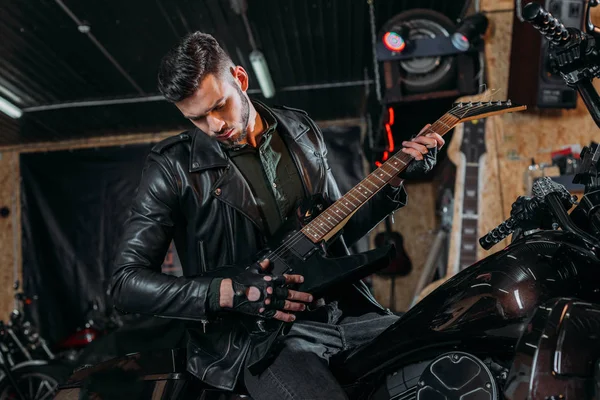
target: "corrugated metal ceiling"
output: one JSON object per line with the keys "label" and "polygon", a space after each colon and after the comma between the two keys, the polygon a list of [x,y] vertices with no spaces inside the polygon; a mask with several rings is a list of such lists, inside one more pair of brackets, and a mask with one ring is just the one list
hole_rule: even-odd
{"label": "corrugated metal ceiling", "polygon": [[[156,96],[156,73],[160,58],[187,32],[198,30],[214,34],[235,61],[251,72],[248,57],[251,49],[241,17],[233,12],[228,0],[141,1],[7,0],[0,7],[0,85],[11,91],[17,98],[4,97],[25,109],[47,105],[93,100]],[[265,54],[277,91],[275,98],[267,100],[268,104],[284,104],[305,109],[316,119],[330,119],[359,116],[365,87],[359,83],[365,79],[365,69],[372,77],[372,56],[370,43],[368,6],[366,0],[248,0],[248,17],[258,46]],[[136,132],[186,128],[188,124],[171,105],[160,100],[120,105],[66,108],[54,110],[27,112],[22,119],[14,121],[0,113],[0,145],[93,136],[110,132]],[[454,19],[458,18],[465,1],[431,0],[375,0],[378,26],[397,13],[410,8],[432,8]],[[347,86],[307,90],[301,86],[345,82]],[[258,91],[256,80],[251,75],[251,90]],[[77,25],[89,26],[89,32],[81,32]]]}

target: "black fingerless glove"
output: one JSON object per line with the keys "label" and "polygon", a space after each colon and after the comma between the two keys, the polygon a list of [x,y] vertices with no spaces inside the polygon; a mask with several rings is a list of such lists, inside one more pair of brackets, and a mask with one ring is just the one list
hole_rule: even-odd
{"label": "black fingerless glove", "polygon": [[[283,286],[286,279],[282,276],[271,275],[264,272],[258,263],[250,266],[241,273],[232,279],[232,283],[234,294],[232,310],[248,315],[259,316],[265,318],[271,318],[275,315],[276,311],[284,308],[285,300],[288,296],[288,289]],[[260,292],[260,298],[256,301],[250,301],[247,296],[248,292],[251,287],[257,288]],[[266,290],[271,287],[274,293],[270,294]],[[270,298],[270,304],[265,304],[265,300]],[[270,277],[270,280],[265,280],[265,277]]]}
{"label": "black fingerless glove", "polygon": [[438,151],[437,146],[433,148],[428,148],[429,151],[423,155],[424,159],[422,160],[414,160],[410,162],[407,168],[399,174],[399,177],[404,179],[413,180],[421,178],[428,173],[435,167],[437,160],[437,155]]}

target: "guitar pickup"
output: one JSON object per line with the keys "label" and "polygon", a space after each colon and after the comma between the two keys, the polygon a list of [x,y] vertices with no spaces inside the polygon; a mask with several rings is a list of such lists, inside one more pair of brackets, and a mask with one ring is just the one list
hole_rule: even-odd
{"label": "guitar pickup", "polygon": [[[316,251],[318,247],[316,245],[300,232],[294,232],[289,235],[285,237],[285,242],[290,242],[288,249],[297,257],[303,260],[307,258]],[[293,238],[294,236],[298,236],[297,238]]]}

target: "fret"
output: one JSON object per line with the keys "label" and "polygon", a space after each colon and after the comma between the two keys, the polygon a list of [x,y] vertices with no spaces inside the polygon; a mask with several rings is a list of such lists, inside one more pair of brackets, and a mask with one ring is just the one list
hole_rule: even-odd
{"label": "fret", "polygon": [[[356,191],[358,194],[359,195],[365,198],[366,201],[369,197],[359,190],[356,190]],[[362,200],[361,201],[362,203]]]}
{"label": "fret", "polygon": [[317,220],[315,219],[310,223],[311,227],[321,235],[327,234],[325,233],[327,232],[326,230],[322,230],[316,223]]}
{"label": "fret", "polygon": [[[353,211],[349,208],[345,206],[349,204],[348,201],[344,200],[344,201],[340,203],[340,206],[342,206],[348,210],[348,212],[352,212]],[[343,199],[346,197],[344,196],[342,199]]]}
{"label": "fret", "polygon": [[386,182],[387,184],[387,182],[380,178],[380,176],[383,176],[383,174],[379,174],[381,175],[379,176],[378,175],[377,173],[374,173],[371,175],[378,179],[385,184]]}
{"label": "fret", "polygon": [[372,190],[372,192],[375,192],[379,190],[382,186],[376,184],[376,183],[369,181],[370,177],[367,177],[365,180],[365,182],[367,182],[374,187],[375,187],[375,190]]}
{"label": "fret", "polygon": [[334,225],[328,226],[328,222],[326,219],[322,218],[317,218],[316,221],[318,221],[318,225],[321,227],[323,227],[323,226],[328,230],[332,229]]}
{"label": "fret", "polygon": [[319,238],[319,235],[314,231],[310,225],[307,225],[305,228],[309,235],[315,238]]}
{"label": "fret", "polygon": [[[361,186],[360,186],[358,191],[363,195],[369,195],[373,193],[369,190],[363,185]],[[367,198],[370,196],[365,197]]]}
{"label": "fret", "polygon": [[478,218],[478,215],[476,214],[462,214],[462,218],[464,219],[468,219],[473,220]]}
{"label": "fret", "polygon": [[[331,210],[330,212],[331,206],[330,209],[325,210],[325,211],[323,214],[327,216],[327,220],[330,221],[333,219],[333,220],[336,224],[340,222],[342,220],[336,220],[335,215],[336,214],[331,214]],[[335,208],[334,206],[333,208]]]}
{"label": "fret", "polygon": [[[361,200],[357,198],[357,197],[352,194],[352,190],[348,192],[349,195],[353,197],[358,201],[359,201],[359,205],[361,202]],[[349,202],[355,207],[359,207],[356,204],[352,203],[352,201]]]}
{"label": "fret", "polygon": [[385,172],[384,166],[387,164],[382,165],[379,169],[381,171],[390,177],[390,178],[394,176],[393,174],[389,174],[386,170]]}
{"label": "fret", "polygon": [[440,121],[438,121],[436,122],[442,125],[449,130],[450,128],[451,130],[451,127],[447,125]]}

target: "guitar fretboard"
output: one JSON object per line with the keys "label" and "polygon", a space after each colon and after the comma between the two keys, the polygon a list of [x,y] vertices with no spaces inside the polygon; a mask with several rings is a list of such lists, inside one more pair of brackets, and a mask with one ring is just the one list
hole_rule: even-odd
{"label": "guitar fretboard", "polygon": [[[302,231],[310,240],[316,243],[323,240],[343,222],[349,218],[363,205],[390,182],[395,177],[405,169],[414,158],[412,156],[401,151],[398,151],[379,167],[339,199],[303,228]],[[433,132],[443,135],[453,128],[458,120],[454,115],[447,113],[420,135],[423,135]]]}
{"label": "guitar fretboard", "polygon": [[464,180],[461,222],[460,245],[458,265],[460,271],[474,264],[478,259],[477,253],[478,245],[478,224],[480,211],[479,207],[480,165],[480,159],[486,153],[485,136],[485,130],[486,120],[482,119],[477,121],[465,122],[463,130],[463,137],[461,147],[461,151],[466,159]]}
{"label": "guitar fretboard", "polygon": [[461,238],[461,243],[459,255],[459,264],[461,270],[473,264],[477,261],[478,227],[479,212],[478,201],[479,196],[478,189],[479,183],[478,179],[479,173],[479,165],[468,163],[465,168],[465,179],[463,193],[462,221]]}

